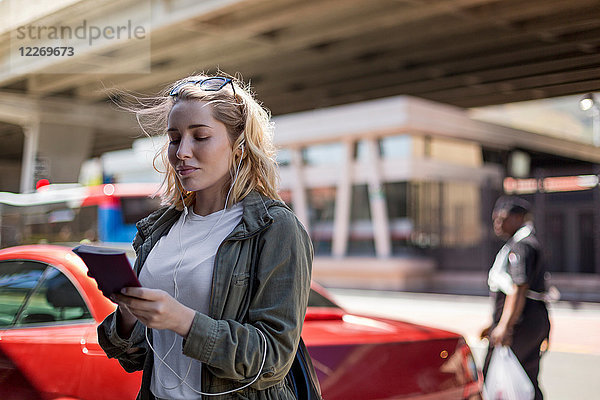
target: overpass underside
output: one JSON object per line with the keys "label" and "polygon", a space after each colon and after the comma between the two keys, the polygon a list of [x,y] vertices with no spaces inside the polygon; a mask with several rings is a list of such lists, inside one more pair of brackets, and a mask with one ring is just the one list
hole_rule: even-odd
{"label": "overpass underside", "polygon": [[[245,81],[250,81],[262,101],[276,115],[402,94],[406,94],[463,107],[481,106],[600,90],[600,0],[428,0],[205,0],[124,0],[60,0],[47,9],[36,6],[37,2],[9,0],[0,3],[0,63],[5,66],[0,73],[0,164],[5,171],[12,171],[10,182],[0,181],[14,189],[16,173],[20,174],[17,190],[32,190],[35,170],[50,170],[56,181],[72,180],[82,160],[111,149],[128,147],[139,132],[131,120],[105,104],[116,97],[107,88],[154,94],[170,82],[196,71],[239,73]],[[127,41],[102,37],[88,47],[77,47],[72,57],[22,57],[17,54],[19,46],[38,46],[50,44],[40,38],[39,27],[76,28],[85,23],[87,28],[112,25],[142,27],[145,35]]]}

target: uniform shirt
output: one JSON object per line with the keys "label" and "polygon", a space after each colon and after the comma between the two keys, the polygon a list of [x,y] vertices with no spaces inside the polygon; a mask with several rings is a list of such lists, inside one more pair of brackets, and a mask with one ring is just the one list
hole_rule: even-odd
{"label": "uniform shirt", "polygon": [[[528,284],[530,290],[541,293],[545,291],[545,268],[543,263],[540,245],[533,233],[533,228],[530,224],[531,233],[525,237],[519,240],[514,240],[518,232],[506,243],[508,250],[506,265],[506,270],[515,285],[519,285]],[[494,299],[494,314],[493,319],[496,324],[499,322],[505,302],[506,294],[501,291],[492,292]],[[539,307],[543,302],[527,298],[526,302],[525,309],[523,314]],[[541,304],[530,305],[531,301]]]}

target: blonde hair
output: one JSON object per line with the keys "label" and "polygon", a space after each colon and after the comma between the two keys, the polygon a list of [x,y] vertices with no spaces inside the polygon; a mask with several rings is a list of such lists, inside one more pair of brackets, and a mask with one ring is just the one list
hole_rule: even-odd
{"label": "blonde hair", "polygon": [[[135,96],[136,105],[123,107],[135,113],[140,127],[148,136],[166,135],[168,117],[174,105],[181,101],[203,101],[210,105],[213,117],[223,123],[226,127],[231,145],[230,182],[232,182],[239,163],[238,174],[230,193],[227,207],[240,201],[254,190],[269,198],[281,200],[278,191],[279,178],[275,155],[276,151],[273,141],[273,126],[269,111],[257,102],[249,86],[244,84],[241,80],[228,76],[232,81],[216,91],[203,90],[193,82],[212,77],[203,74],[189,76],[172,84],[156,97],[143,99]],[[168,159],[168,142],[155,154],[154,167],[158,172],[165,172],[161,188],[163,203],[173,205],[178,209],[182,209],[184,201],[186,206],[192,206],[195,200],[195,193],[185,191]],[[175,97],[168,95],[172,88],[183,84]],[[167,171],[160,171],[155,163],[160,157]],[[230,190],[228,183],[224,189],[224,196]],[[243,144],[244,152],[238,151]]]}

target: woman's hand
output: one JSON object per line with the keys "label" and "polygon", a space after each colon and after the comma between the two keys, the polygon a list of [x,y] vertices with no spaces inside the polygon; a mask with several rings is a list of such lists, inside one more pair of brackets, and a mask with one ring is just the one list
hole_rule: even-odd
{"label": "woman's hand", "polygon": [[[120,304],[118,305],[119,313],[118,312],[119,318],[117,322],[117,331],[119,336],[126,339],[130,337],[134,327],[137,319],[129,310],[126,305]],[[112,296],[111,299],[116,302],[115,296]]]}
{"label": "woman's hand", "polygon": [[126,319],[124,311],[125,310],[140,321],[149,328],[158,329],[168,329],[178,334],[183,337],[186,337],[191,327],[195,315],[195,311],[179,302],[166,292],[162,290],[136,287],[130,287],[122,289],[121,294],[113,295],[114,301],[118,304],[122,311],[123,318]]}

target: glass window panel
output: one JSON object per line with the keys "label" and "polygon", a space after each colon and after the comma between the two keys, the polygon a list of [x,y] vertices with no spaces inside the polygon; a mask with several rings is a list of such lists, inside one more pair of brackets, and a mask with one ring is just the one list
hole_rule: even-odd
{"label": "glass window panel", "polygon": [[308,307],[323,308],[340,308],[337,305],[319,293],[312,289],[311,289],[309,294]]}
{"label": "glass window panel", "polygon": [[291,150],[289,149],[278,149],[276,155],[276,160],[279,166],[286,166],[291,164],[292,154]]}
{"label": "glass window panel", "polygon": [[380,149],[381,153],[384,158],[395,158],[410,157],[412,154],[412,140],[411,135],[401,135],[385,137],[380,140]]}
{"label": "glass window panel", "polygon": [[374,236],[373,225],[371,220],[371,216],[368,189],[367,185],[353,185],[352,190],[350,228],[350,236],[348,244],[348,255],[357,255],[370,256],[375,255]]}
{"label": "glass window panel", "polygon": [[315,250],[315,254],[326,255],[330,255],[331,251],[333,232],[333,224],[335,205],[336,187],[323,187],[321,188],[312,188],[307,191],[307,200],[309,209],[310,231],[310,235],[313,241],[313,245]]}
{"label": "glass window panel", "polygon": [[384,184],[384,189],[386,196],[386,200],[388,215],[390,219],[401,218],[406,218],[408,215],[408,182],[391,182]]}
{"label": "glass window panel", "polygon": [[428,156],[435,160],[442,161],[451,164],[455,164],[476,167],[481,167],[483,160],[481,146],[474,142],[470,142],[461,140],[434,137],[429,140]]}
{"label": "glass window panel", "polygon": [[36,262],[11,260],[0,262],[0,327],[4,327],[12,325],[23,305],[38,283],[43,273],[46,268],[45,264]]}
{"label": "glass window panel", "polygon": [[367,149],[367,144],[365,140],[360,140],[362,141],[357,142],[355,146],[355,159],[358,161],[369,161],[369,157]]}
{"label": "glass window panel", "polygon": [[16,324],[17,326],[45,324],[59,322],[87,319],[92,317],[83,299],[76,288],[64,274],[54,267],[49,266],[42,281],[30,297]]}
{"label": "glass window panel", "polygon": [[0,245],[4,247],[21,244],[68,242],[78,242],[83,239],[88,239],[93,241],[97,239],[97,206],[88,206],[79,208],[67,209],[68,205],[64,203],[56,203],[24,207],[20,207],[3,205],[2,210],[3,225]]}
{"label": "glass window panel", "polygon": [[342,143],[328,143],[317,145],[309,146],[303,149],[302,153],[305,164],[310,165],[318,165],[341,164],[344,158],[344,148]]}
{"label": "glass window panel", "polygon": [[412,245],[418,248],[424,249],[434,247],[438,247],[440,241],[441,221],[441,190],[442,184],[438,182],[429,182],[425,181],[421,182],[416,181],[409,184],[409,193],[408,214],[413,224],[413,228],[410,240]]}
{"label": "glass window panel", "polygon": [[481,215],[480,206],[480,189],[477,184],[466,182],[445,182],[443,185],[442,218],[443,223],[442,232],[442,243],[444,247],[464,247],[473,246],[479,243],[481,239],[482,225],[480,219]]}
{"label": "glass window panel", "polygon": [[409,185],[408,182],[392,182],[384,184],[384,188],[386,195],[386,204],[388,213],[393,254],[410,254],[410,239],[413,232],[413,220],[409,217],[408,210],[409,195],[408,190]]}
{"label": "glass window panel", "polygon": [[121,197],[120,201],[123,223],[128,224],[134,224],[141,219],[147,216],[154,211],[160,208],[161,200],[158,196],[154,198],[146,197]]}

